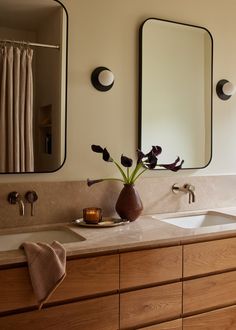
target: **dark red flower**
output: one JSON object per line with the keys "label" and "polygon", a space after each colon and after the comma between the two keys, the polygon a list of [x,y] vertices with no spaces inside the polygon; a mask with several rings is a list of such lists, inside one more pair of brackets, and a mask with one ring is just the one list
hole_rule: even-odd
{"label": "dark red flower", "polygon": [[92,152],[93,151],[97,153],[103,153],[103,149],[104,150],[101,146],[97,145],[91,145]]}
{"label": "dark red flower", "polygon": [[145,155],[141,150],[137,149],[137,164],[141,163],[142,159],[146,156]]}
{"label": "dark red flower", "polygon": [[162,150],[163,149],[159,146],[152,146],[152,151],[156,157],[157,156],[160,154],[161,154]]}
{"label": "dark red flower", "polygon": [[154,169],[156,167],[157,163],[157,158],[153,151],[152,151],[148,153],[148,159],[145,163],[148,168],[150,169]]}
{"label": "dark red flower", "polygon": [[105,147],[103,150],[103,160],[109,162],[113,162],[113,159],[111,158],[109,153]]}
{"label": "dark red flower", "polygon": [[180,169],[181,169],[184,162],[184,161],[183,159],[180,163],[180,159],[178,156],[176,160],[174,160],[176,161],[170,164],[166,164],[158,165],[172,171],[176,172]]}
{"label": "dark red flower", "polygon": [[134,161],[130,158],[127,157],[123,155],[121,157],[121,163],[123,166],[128,168],[132,166],[133,162]]}
{"label": "dark red flower", "polygon": [[103,179],[93,180],[87,179],[87,184],[89,187],[94,184],[99,183],[105,180]]}

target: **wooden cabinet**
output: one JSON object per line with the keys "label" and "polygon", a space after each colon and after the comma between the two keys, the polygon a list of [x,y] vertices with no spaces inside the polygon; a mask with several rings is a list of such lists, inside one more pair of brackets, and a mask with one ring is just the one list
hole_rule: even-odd
{"label": "wooden cabinet", "polygon": [[194,316],[185,318],[183,320],[183,330],[235,330],[236,328],[236,306],[231,306],[233,307],[223,308],[215,311],[209,312]]}
{"label": "wooden cabinet", "polygon": [[35,311],[23,313],[7,316],[0,318],[0,329],[7,330],[13,330],[17,329],[22,330],[46,330],[44,329],[56,330],[115,330],[119,329],[119,299],[118,294],[94,299],[90,299],[74,303],[43,309],[40,311]]}
{"label": "wooden cabinet", "polygon": [[0,270],[0,329],[8,330],[19,329],[30,330],[53,329],[104,330],[133,329],[156,330],[236,330],[236,238],[228,238],[219,240],[167,247],[95,257],[75,259],[67,261],[67,275],[64,281],[53,294],[43,310],[38,311],[32,290],[27,267],[4,269]]}
{"label": "wooden cabinet", "polygon": [[172,247],[155,249],[140,251],[124,253],[120,255],[120,289],[135,287],[150,284],[154,284],[160,282],[164,282],[172,280],[179,280],[182,276],[182,246],[176,246]]}
{"label": "wooden cabinet", "polygon": [[[104,256],[89,258],[84,258],[67,261],[67,275],[64,281],[52,295],[48,302],[56,302],[96,295],[94,294],[118,292],[119,288],[119,255],[112,255],[110,256]],[[0,313],[2,312],[35,306],[37,305],[32,289],[27,267],[20,268],[0,270],[0,281],[1,285],[0,304]]]}
{"label": "wooden cabinet", "polygon": [[236,330],[236,238],[229,238],[218,240],[191,244],[183,246],[183,318],[183,330]]}
{"label": "wooden cabinet", "polygon": [[[169,247],[124,253],[120,254],[120,288],[121,292],[120,297],[120,325],[121,329],[131,328],[141,326],[146,324],[162,322],[171,318],[180,318],[182,307],[182,284],[179,282],[182,277],[182,246]],[[170,282],[170,281],[178,283],[164,284],[164,282]]]}
{"label": "wooden cabinet", "polygon": [[236,271],[229,272],[215,275],[208,276],[187,281],[183,282],[183,312],[185,315],[208,310],[211,309],[232,304],[236,304]]}
{"label": "wooden cabinet", "polygon": [[121,328],[136,327],[146,323],[156,322],[160,322],[169,318],[178,318],[181,316],[182,304],[182,287],[181,283],[174,283],[160,286],[123,293],[120,296],[120,324]]}
{"label": "wooden cabinet", "polygon": [[232,269],[236,268],[236,238],[229,238],[225,239],[205,242],[192,244],[187,245],[183,246],[184,251],[183,252],[184,257],[183,262],[184,266],[183,269],[183,276],[188,277],[223,271]]}
{"label": "wooden cabinet", "polygon": [[139,330],[182,330],[182,319],[178,319],[176,320],[167,322],[163,322],[163,323],[147,327],[143,328],[139,328]]}

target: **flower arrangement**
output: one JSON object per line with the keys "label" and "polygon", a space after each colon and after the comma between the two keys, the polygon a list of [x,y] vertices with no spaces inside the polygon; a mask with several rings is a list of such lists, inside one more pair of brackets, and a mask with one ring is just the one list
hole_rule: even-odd
{"label": "flower arrangement", "polygon": [[[149,169],[155,169],[159,167],[165,168],[170,170],[176,172],[182,167],[184,160],[180,161],[180,159],[178,156],[173,163],[167,164],[157,164],[158,160],[157,156],[158,157],[161,153],[163,149],[159,146],[152,146],[152,149],[145,155],[141,150],[137,150],[137,161],[133,169],[131,170],[133,164],[133,160],[121,154],[120,164],[111,157],[107,149],[102,147],[98,145],[90,145],[93,152],[102,154],[103,161],[114,163],[117,168],[121,174],[122,178],[109,178],[94,180],[87,179],[87,185],[90,186],[97,183],[104,181],[111,180],[120,181],[126,184],[130,185],[134,184],[137,179],[146,171]],[[126,170],[121,167],[122,165]]]}

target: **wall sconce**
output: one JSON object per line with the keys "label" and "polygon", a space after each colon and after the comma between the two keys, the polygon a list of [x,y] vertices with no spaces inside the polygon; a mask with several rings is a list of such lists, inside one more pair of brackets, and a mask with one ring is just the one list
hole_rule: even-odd
{"label": "wall sconce", "polygon": [[219,98],[223,100],[227,100],[235,93],[236,89],[236,88],[233,83],[232,83],[227,80],[223,79],[219,81],[216,86],[216,92]]}
{"label": "wall sconce", "polygon": [[98,67],[92,72],[91,76],[91,80],[92,84],[97,90],[102,91],[107,91],[111,89],[114,83],[114,75],[112,72],[112,71],[105,67]]}

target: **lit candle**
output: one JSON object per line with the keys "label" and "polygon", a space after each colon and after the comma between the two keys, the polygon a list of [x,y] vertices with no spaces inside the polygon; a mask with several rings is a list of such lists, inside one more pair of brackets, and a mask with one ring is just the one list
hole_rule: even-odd
{"label": "lit candle", "polygon": [[97,224],[100,220],[101,222],[102,216],[102,209],[100,208],[90,207],[92,208],[87,208],[83,209],[83,218],[86,223],[88,223]]}

